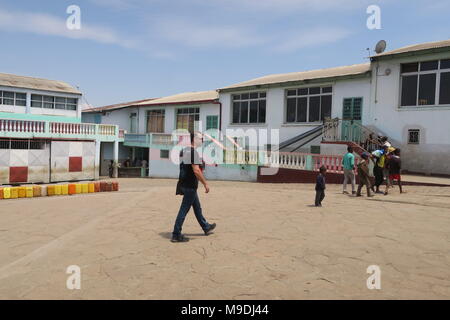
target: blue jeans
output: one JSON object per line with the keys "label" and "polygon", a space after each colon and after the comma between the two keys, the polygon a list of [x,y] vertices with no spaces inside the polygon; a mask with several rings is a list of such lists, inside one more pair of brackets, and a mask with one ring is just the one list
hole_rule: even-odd
{"label": "blue jeans", "polygon": [[198,222],[204,231],[208,229],[210,225],[202,215],[202,210],[196,188],[195,189],[181,187],[184,194],[182,202],[175,222],[173,233],[174,236],[180,235],[185,218],[192,205],[194,212],[195,216]]}

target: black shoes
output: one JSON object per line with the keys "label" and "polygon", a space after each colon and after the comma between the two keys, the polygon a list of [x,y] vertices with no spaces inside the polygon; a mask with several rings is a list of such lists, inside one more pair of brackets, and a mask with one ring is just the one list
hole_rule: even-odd
{"label": "black shoes", "polygon": [[[188,238],[182,234],[178,235],[173,235],[171,241],[172,242],[188,242],[189,240],[189,238]],[[214,224],[210,224],[208,229],[206,230],[204,230],[205,235],[207,236],[210,232],[216,228],[216,223],[212,223]]]}
{"label": "black shoes", "polygon": [[210,224],[209,228],[206,230],[204,230],[205,235],[208,235],[209,233],[210,232],[216,228],[216,223],[212,223],[214,224]]}
{"label": "black shoes", "polygon": [[185,237],[185,236],[181,234],[176,236],[174,234],[172,237],[171,242],[188,242],[189,240],[189,238]]}

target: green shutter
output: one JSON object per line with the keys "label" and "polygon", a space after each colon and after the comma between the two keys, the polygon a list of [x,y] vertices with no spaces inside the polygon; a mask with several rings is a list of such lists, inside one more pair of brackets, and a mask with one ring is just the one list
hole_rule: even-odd
{"label": "green shutter", "polygon": [[207,116],[206,121],[206,130],[213,129],[218,129],[218,116]]}
{"label": "green shutter", "polygon": [[344,99],[343,112],[343,119],[346,120],[352,119],[352,98],[346,98]]}

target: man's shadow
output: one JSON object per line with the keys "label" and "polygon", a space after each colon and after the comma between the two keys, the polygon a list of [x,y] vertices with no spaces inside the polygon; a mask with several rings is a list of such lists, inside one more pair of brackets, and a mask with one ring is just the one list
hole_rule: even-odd
{"label": "man's shadow", "polygon": [[[172,233],[170,232],[160,232],[159,234],[162,238],[167,239],[172,239]],[[204,233],[196,233],[186,234],[184,233],[185,236],[190,237],[206,237]],[[190,238],[190,240],[194,240],[196,238]],[[209,234],[211,235],[214,233],[212,232]]]}

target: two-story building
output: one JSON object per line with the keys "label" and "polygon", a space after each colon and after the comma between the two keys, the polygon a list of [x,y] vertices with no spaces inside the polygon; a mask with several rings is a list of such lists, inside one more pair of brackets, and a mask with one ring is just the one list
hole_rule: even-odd
{"label": "two-story building", "polygon": [[41,183],[81,180],[93,180],[99,177],[100,144],[105,141],[113,142],[117,146],[120,139],[118,126],[110,125],[99,125],[82,123],[80,105],[82,94],[76,89],[65,82],[0,73],[0,184]]}
{"label": "two-story building", "polygon": [[[341,165],[339,155],[344,154],[348,144],[355,146],[359,152],[371,150],[377,137],[386,136],[395,147],[402,149],[403,168],[411,172],[450,175],[450,166],[447,160],[450,156],[450,40],[415,45],[381,53],[371,57],[367,63],[316,70],[269,75],[224,87],[214,91],[187,93],[162,98],[143,100],[84,111],[86,121],[98,123],[115,123],[127,132],[121,148],[121,158],[145,158],[150,164],[150,176],[165,177],[177,177],[177,167],[169,161],[169,153],[177,142],[171,134],[176,128],[188,131],[218,128],[223,133],[214,135],[224,145],[231,141],[234,154],[224,155],[223,160],[236,160],[237,166],[229,165],[210,167],[206,174],[213,178],[253,181],[257,179],[255,167],[275,164],[287,168],[314,170],[323,163],[338,173]],[[252,149],[279,151],[279,155],[267,158],[268,153],[255,154]],[[107,163],[113,155],[110,146],[109,151],[105,150],[103,159]]]}
{"label": "two-story building", "polygon": [[[382,53],[371,57],[370,63],[310,71],[270,75],[232,85],[219,89],[219,100],[222,105],[222,128],[232,130],[267,129],[269,137],[271,128],[279,131],[279,150],[291,152],[307,152],[325,154],[341,154],[345,152],[346,144],[354,142],[363,148],[367,147],[369,138],[379,136],[387,136],[394,146],[402,149],[403,168],[409,171],[431,174],[450,174],[450,165],[447,161],[450,157],[450,40],[414,45]],[[241,140],[241,144],[250,144],[250,148],[256,147],[255,141]],[[339,118],[324,125],[325,120]]]}
{"label": "two-story building", "polygon": [[[195,131],[207,131],[215,135],[220,126],[220,106],[217,91],[190,92],[183,93],[165,97],[135,101],[108,106],[83,110],[83,121],[97,123],[113,123],[125,130],[124,141],[119,146],[119,161],[123,163],[129,160],[131,168],[141,166],[142,160],[146,160],[149,165],[149,177],[174,177],[177,173],[176,166],[170,162],[170,152],[177,142],[173,133],[177,130],[180,134]],[[101,173],[106,175],[108,164],[113,157],[112,145],[104,144],[101,153]]]}

